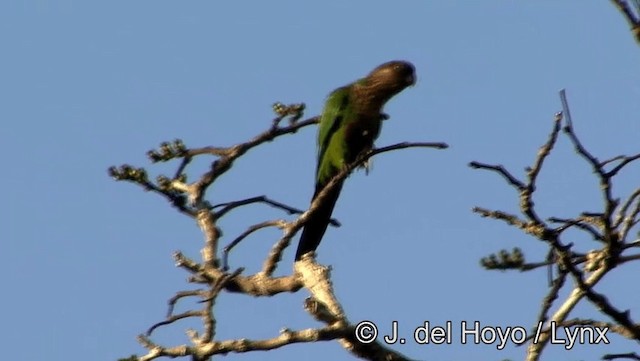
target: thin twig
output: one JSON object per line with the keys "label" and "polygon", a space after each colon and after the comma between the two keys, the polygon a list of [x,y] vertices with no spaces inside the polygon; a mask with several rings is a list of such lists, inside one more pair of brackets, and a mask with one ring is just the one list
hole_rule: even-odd
{"label": "thin twig", "polygon": [[258,231],[258,230],[270,227],[275,227],[281,229],[287,226],[287,222],[283,220],[273,220],[259,223],[251,226],[226,246],[224,247],[223,252],[223,270],[228,270],[228,257],[231,250],[243,240],[254,232]]}
{"label": "thin twig", "polygon": [[640,19],[637,13],[640,12],[640,2],[636,0],[633,0],[635,8],[635,13],[631,8],[628,1],[624,0],[611,0],[614,5],[620,12],[623,16],[629,25],[632,33],[637,43],[640,45]]}
{"label": "thin twig", "polygon": [[267,275],[272,275],[276,268],[278,262],[281,258],[282,253],[290,243],[292,238],[306,223],[317,211],[325,201],[328,195],[345,179],[350,175],[353,170],[365,164],[367,160],[379,154],[396,150],[410,148],[426,148],[445,149],[449,147],[446,143],[438,142],[402,142],[387,146],[373,149],[358,156],[354,162],[346,166],[335,175],[331,179],[313,200],[308,210],[299,217],[295,221],[290,223],[285,227],[283,236],[274,245],[271,249],[262,267],[262,272]]}
{"label": "thin twig", "polygon": [[[304,211],[287,205],[283,203],[272,200],[267,197],[263,195],[241,200],[230,202],[216,204],[211,207],[213,209],[223,207],[221,210],[216,212],[218,218],[220,218],[230,211],[238,207],[254,203],[264,203],[279,209],[281,209],[291,215],[296,214],[302,214]],[[329,220],[332,226],[339,227],[341,226],[340,222],[333,218]]]}
{"label": "thin twig", "polygon": [[166,318],[167,317],[171,317],[173,313],[174,308],[177,302],[178,301],[183,298],[187,297],[198,296],[202,296],[203,294],[203,290],[190,290],[188,291],[181,291],[176,293],[173,297],[168,300],[168,309]]}
{"label": "thin twig", "polygon": [[192,317],[199,317],[203,315],[203,311],[189,311],[168,317],[163,321],[157,323],[151,326],[146,332],[146,336],[150,336],[155,329],[161,326],[171,324],[179,320]]}
{"label": "thin twig", "polygon": [[541,309],[537,317],[538,321],[537,323],[542,322],[546,322],[548,319],[548,313],[552,306],[554,301],[558,298],[559,292],[565,283],[566,279],[567,273],[561,270],[558,275],[553,282],[551,287],[543,300]]}
{"label": "thin twig", "polygon": [[639,354],[632,352],[628,352],[630,353],[607,354],[603,355],[602,360],[608,360],[623,359],[627,359],[639,361],[640,359],[640,355],[637,355]]}
{"label": "thin twig", "polygon": [[483,169],[492,171],[496,172],[502,176],[507,182],[519,191],[522,191],[525,187],[524,183],[519,180],[509,172],[501,165],[493,165],[482,163],[475,161],[473,161],[468,164],[471,168],[478,169]]}
{"label": "thin twig", "polygon": [[579,218],[574,219],[570,219],[554,217],[549,217],[547,220],[552,223],[562,223],[563,225],[555,229],[555,232],[561,233],[570,228],[575,227],[588,233],[592,236],[592,238],[599,241],[603,241],[602,235],[595,229],[588,224],[585,224],[582,216],[577,217]]}
{"label": "thin twig", "polygon": [[[619,171],[627,165],[636,160],[640,159],[640,154],[635,154],[637,155],[629,156],[621,156],[622,162],[621,162],[606,174],[608,177],[612,177],[618,174]],[[604,165],[604,161],[602,165],[603,167]]]}

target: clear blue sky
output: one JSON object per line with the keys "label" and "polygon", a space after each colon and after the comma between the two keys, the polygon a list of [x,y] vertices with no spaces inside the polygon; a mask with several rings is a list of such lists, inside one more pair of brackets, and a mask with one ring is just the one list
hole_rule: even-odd
{"label": "clear blue sky", "polygon": [[[469,210],[476,205],[516,211],[516,193],[495,175],[469,169],[466,165],[471,160],[505,164],[518,175],[530,164],[552,125],[553,114],[560,109],[558,89],[567,88],[575,125],[585,144],[602,158],[638,152],[640,101],[640,48],[633,42],[626,23],[608,1],[519,2],[369,1],[299,3],[295,1],[236,2],[218,5],[213,2],[123,1],[4,1],[0,6],[0,100],[3,203],[0,232],[0,269],[3,360],[107,360],[142,352],[134,337],[165,316],[167,299],[177,290],[188,289],[187,274],[173,266],[171,252],[178,249],[196,258],[202,237],[194,222],[174,211],[165,201],[132,185],[112,181],[105,172],[108,166],[126,163],[147,167],[145,152],[163,141],[181,138],[188,146],[231,145],[267,128],[272,117],[272,102],[306,102],[308,116],[317,115],[328,92],[361,76],[383,61],[406,58],[416,64],[419,82],[387,104],[390,116],[377,145],[407,140],[448,142],[450,150],[407,150],[379,156],[369,177],[360,172],[349,179],[335,213],[344,227],[330,230],[319,250],[319,262],[332,265],[336,289],[351,320],[400,321],[403,328],[415,327],[426,320],[436,323],[478,320],[489,326],[532,326],[547,288],[545,270],[525,274],[482,271],[477,260],[502,248],[521,247],[533,261],[544,255],[545,246],[504,225],[477,217]],[[263,194],[301,208],[307,206],[313,187],[315,129],[309,128],[253,151],[211,190],[208,198],[214,203]],[[320,325],[301,309],[306,292],[256,299],[234,293],[221,296],[217,307],[219,339],[273,337],[282,328],[300,329]],[[600,210],[599,190],[588,166],[576,156],[564,137],[543,172],[536,201],[542,216],[575,216],[580,210]],[[433,360],[522,358],[524,348],[455,344],[439,346],[394,346],[410,357]],[[335,342],[289,346],[272,352],[227,356],[243,360],[351,359]],[[612,273],[598,289],[610,293],[612,302],[638,320],[637,264]],[[246,241],[232,256],[232,264],[254,272],[279,233],[269,230]],[[225,244],[250,223],[286,216],[265,206],[254,206],[234,214],[223,221]],[[610,347],[578,347],[568,354],[559,346],[547,347],[547,359],[592,360],[607,351],[627,352],[638,345],[613,337]],[[156,341],[173,344],[185,341],[184,330],[199,323],[185,322],[157,332]],[[623,197],[637,184],[638,166],[628,169],[616,186]],[[289,274],[294,248],[288,249],[278,274]],[[598,317],[591,306],[580,306],[572,317]],[[575,233],[574,243],[584,251],[597,246]],[[165,166],[150,166],[152,176],[174,168]],[[191,175],[199,174],[209,163],[195,162]]]}

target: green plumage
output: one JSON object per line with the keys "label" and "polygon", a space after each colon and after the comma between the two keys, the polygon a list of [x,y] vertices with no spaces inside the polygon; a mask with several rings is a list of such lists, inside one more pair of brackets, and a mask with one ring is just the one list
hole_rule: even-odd
{"label": "green plumage", "polygon": [[[371,149],[374,141],[379,135],[383,117],[382,108],[389,99],[407,87],[414,84],[416,79],[413,65],[405,61],[391,61],[375,68],[368,76],[348,85],[336,89],[327,98],[320,120],[318,136],[318,153],[315,190],[312,201],[341,169],[356,160],[358,155]],[[316,249],[325,233],[334,207],[342,187],[342,182],[330,192],[303,229],[296,254],[297,261],[305,254]]]}

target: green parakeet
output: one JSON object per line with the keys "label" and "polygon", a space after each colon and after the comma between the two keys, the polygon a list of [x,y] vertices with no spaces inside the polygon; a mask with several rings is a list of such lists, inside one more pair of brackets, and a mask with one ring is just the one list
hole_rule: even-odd
{"label": "green parakeet", "polygon": [[[330,180],[349,164],[355,161],[358,155],[371,149],[374,141],[378,136],[384,116],[382,109],[387,101],[407,87],[415,84],[416,78],[414,65],[406,61],[390,61],[377,67],[365,77],[331,92],[326,101],[320,119],[318,137],[318,151],[315,190],[312,200],[319,194]],[[295,260],[299,260],[305,254],[317,248],[329,224],[333,210],[340,193],[343,183],[336,186],[305,225],[300,238]]]}

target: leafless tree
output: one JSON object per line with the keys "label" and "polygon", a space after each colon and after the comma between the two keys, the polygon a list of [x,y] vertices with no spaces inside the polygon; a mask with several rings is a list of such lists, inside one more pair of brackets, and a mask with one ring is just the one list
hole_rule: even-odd
{"label": "leafless tree", "polygon": [[623,16],[629,25],[632,34],[637,43],[640,45],[640,0],[610,0],[614,5],[620,12]]}
{"label": "leafless tree", "polygon": [[[213,205],[206,199],[207,191],[222,175],[232,170],[234,163],[250,151],[281,136],[294,134],[300,129],[317,123],[318,117],[302,120],[304,104],[284,105],[276,102],[274,109],[277,115],[268,129],[249,140],[229,147],[188,148],[179,140],[163,144],[156,150],[148,151],[148,157],[153,162],[178,161],[177,169],[171,177],[159,176],[152,182],[145,169],[126,165],[109,168],[110,175],[117,180],[129,181],[165,198],[181,213],[196,220],[204,236],[204,243],[201,251],[202,259],[193,261],[180,252],[173,255],[177,265],[190,273],[189,281],[200,288],[178,291],[169,301],[169,310],[165,319],[150,327],[138,340],[147,350],[146,354],[138,357],[132,356],[132,360],[148,361],[161,357],[190,357],[194,360],[207,360],[214,355],[275,349],[289,344],[325,340],[338,340],[345,349],[359,357],[372,360],[409,360],[404,356],[384,346],[380,342],[362,343],[356,339],[353,325],[349,321],[333,291],[329,269],[316,263],[313,254],[295,263],[295,269],[290,276],[274,277],[274,272],[281,261],[281,255],[296,234],[325,200],[327,194],[356,168],[380,153],[415,147],[443,149],[448,146],[444,143],[400,143],[372,150],[362,155],[333,178],[305,212],[262,195]],[[295,292],[305,288],[313,295],[305,300],[304,309],[316,319],[324,323],[324,327],[300,330],[285,329],[270,339],[254,340],[246,339],[216,340],[215,301],[220,292],[242,293],[257,297],[272,296],[285,292]],[[228,269],[227,256],[236,245],[252,234],[270,227],[279,228],[283,234],[265,255],[261,271],[251,275],[243,275],[244,268]],[[232,211],[256,203],[263,203],[281,210],[290,215],[296,215],[295,219],[273,219],[250,225],[220,252],[219,240],[222,233],[218,222]],[[163,346],[152,341],[151,334],[159,327],[171,325],[186,318],[201,318],[202,332],[188,331],[191,343],[187,345]],[[187,182],[185,172],[191,161],[199,156],[214,156],[210,169],[193,182]],[[175,303],[189,297],[198,297],[202,308],[177,314],[173,312]],[[337,220],[332,220],[333,225],[338,225]]]}
{"label": "leafless tree", "polygon": [[[518,247],[511,251],[503,250],[480,261],[486,269],[530,271],[551,266],[555,271],[547,293],[542,300],[537,322],[532,328],[527,351],[527,361],[539,360],[544,349],[549,343],[551,329],[591,330],[597,342],[607,332],[640,342],[640,325],[634,321],[629,310],[621,310],[604,294],[598,291],[596,286],[606,275],[628,263],[640,259],[640,239],[633,232],[640,221],[640,186],[620,199],[615,193],[613,181],[622,171],[640,158],[640,154],[628,156],[620,155],[602,161],[588,151],[575,132],[564,90],[560,92],[563,110],[557,113],[547,140],[539,150],[533,164],[526,169],[525,179],[520,179],[501,165],[487,164],[474,161],[469,164],[472,168],[494,172],[505,180],[509,186],[515,189],[519,198],[519,214],[511,214],[504,211],[476,207],[472,210],[481,216],[502,221],[543,242],[549,250],[546,259],[528,263]],[[576,152],[592,170],[599,183],[603,201],[601,210],[585,211],[572,217],[563,216],[541,217],[534,202],[538,177],[558,140],[561,130],[570,141]],[[590,302],[602,315],[602,319],[568,318],[581,301]],[[576,244],[578,240],[564,233],[570,229],[575,229],[584,233],[586,238],[595,240],[600,247],[586,252],[575,250],[585,244]],[[604,359],[625,358],[632,354],[604,355]],[[561,290],[569,288],[568,297],[561,298]],[[589,243],[585,247],[594,247]]]}

